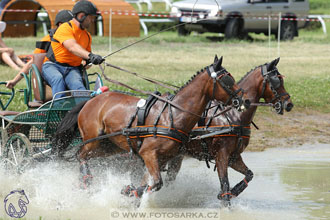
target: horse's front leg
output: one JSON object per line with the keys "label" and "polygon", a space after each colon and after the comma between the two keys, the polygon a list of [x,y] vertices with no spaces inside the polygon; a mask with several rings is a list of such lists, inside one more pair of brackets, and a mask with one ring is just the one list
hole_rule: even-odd
{"label": "horse's front leg", "polygon": [[218,195],[218,199],[222,201],[222,202],[225,207],[230,206],[230,200],[232,196],[232,195],[230,192],[230,187],[228,177],[228,167],[229,155],[225,148],[220,148],[222,149],[218,151],[216,157],[216,165],[220,182],[221,188],[221,190],[219,194]]}
{"label": "horse's front leg", "polygon": [[149,173],[152,178],[153,183],[149,186],[148,187],[147,191],[151,192],[160,190],[163,185],[163,183],[160,171],[159,159],[156,150],[148,150],[146,151],[140,152],[140,154],[143,159],[145,163],[145,165]]}
{"label": "horse's front leg", "polygon": [[231,192],[235,197],[237,196],[247,188],[248,184],[252,179],[253,177],[253,173],[245,164],[242,159],[241,155],[238,156],[238,157],[233,160],[230,164],[230,168],[231,167],[238,172],[239,172],[246,176],[245,177],[242,181],[235,185]]}
{"label": "horse's front leg", "polygon": [[98,142],[96,141],[94,142],[92,142],[85,145],[78,151],[77,158],[80,163],[80,178],[81,188],[86,189],[91,185],[92,179],[94,177],[92,177],[87,161],[88,163],[88,157],[90,152],[98,146]]}
{"label": "horse's front leg", "polygon": [[[141,198],[144,193],[147,192],[151,193],[151,192],[160,190],[163,185],[163,181],[162,180],[160,171],[160,167],[158,159],[157,147],[155,143],[151,141],[145,140],[139,152],[140,155],[144,162],[145,166],[147,169],[142,180],[140,187],[137,187],[137,188],[132,185],[128,186],[123,190],[122,189],[122,194],[129,196],[134,196],[138,198]],[[153,181],[151,185],[148,185],[148,181],[150,176],[152,177],[152,181]]]}

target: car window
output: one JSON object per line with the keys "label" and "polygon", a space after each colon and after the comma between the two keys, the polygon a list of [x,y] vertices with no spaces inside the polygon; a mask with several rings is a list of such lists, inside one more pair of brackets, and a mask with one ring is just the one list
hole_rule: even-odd
{"label": "car window", "polygon": [[269,0],[266,2],[271,3],[279,3],[288,2],[288,0]]}
{"label": "car window", "polygon": [[248,0],[248,3],[264,3],[267,1],[265,0]]}

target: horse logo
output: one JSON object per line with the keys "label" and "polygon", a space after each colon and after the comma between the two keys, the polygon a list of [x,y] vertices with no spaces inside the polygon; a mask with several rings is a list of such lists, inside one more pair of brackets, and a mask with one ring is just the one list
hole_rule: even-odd
{"label": "horse logo", "polygon": [[[25,193],[24,190],[16,190],[12,191],[5,197],[4,202],[4,207],[6,211],[7,215],[13,218],[20,218],[24,217],[27,212],[27,208],[26,204],[29,204],[29,202],[28,198]],[[15,209],[18,208],[13,204],[18,204],[19,210]]]}

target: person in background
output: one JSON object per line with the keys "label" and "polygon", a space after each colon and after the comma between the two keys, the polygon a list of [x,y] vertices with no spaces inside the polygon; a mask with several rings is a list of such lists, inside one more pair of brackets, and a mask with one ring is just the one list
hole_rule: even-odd
{"label": "person in background", "polygon": [[[42,53],[46,53],[48,50],[51,42],[51,36],[56,30],[60,25],[71,20],[72,20],[73,16],[72,12],[69,10],[62,10],[56,15],[55,22],[56,28],[54,29],[49,30],[50,34],[47,35],[41,39],[41,41],[36,42],[36,48],[33,53],[35,54]],[[33,58],[27,63],[26,63],[16,76],[11,80],[6,82],[6,87],[10,89],[12,89],[23,77],[22,73],[27,75],[29,73],[29,69],[30,69],[33,62]]]}
{"label": "person in background", "polygon": [[[9,48],[2,39],[0,36],[0,56],[1,60],[9,66],[15,69],[15,70],[19,70],[23,67],[25,63],[16,55],[13,48]],[[6,26],[6,23],[2,21],[0,21],[0,33],[1,33],[5,30]]]}
{"label": "person in background", "polygon": [[[43,76],[52,89],[53,97],[56,93],[68,90],[86,90],[83,81],[81,73],[82,69],[82,62],[96,64],[100,64],[105,60],[99,55],[93,54],[91,51],[92,38],[90,34],[86,29],[94,22],[95,18],[98,14],[97,9],[93,3],[89,1],[78,1],[73,7],[72,12],[74,17],[71,21],[60,26],[54,35],[51,41],[51,45],[47,53],[47,58],[42,67]],[[65,97],[64,93],[56,96],[56,98]]]}

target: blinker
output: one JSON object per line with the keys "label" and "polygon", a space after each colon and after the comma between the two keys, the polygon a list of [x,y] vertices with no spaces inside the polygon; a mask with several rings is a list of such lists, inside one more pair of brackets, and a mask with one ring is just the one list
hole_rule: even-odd
{"label": "blinker", "polygon": [[230,88],[232,88],[235,82],[234,82],[233,78],[228,75],[224,75],[220,80],[227,86]]}
{"label": "blinker", "polygon": [[280,86],[281,85],[279,77],[276,75],[272,75],[274,76],[270,76],[269,79],[271,84],[274,89],[278,89]]}

